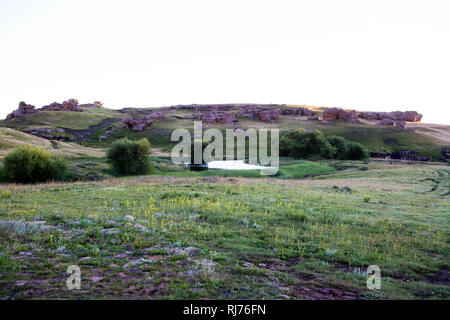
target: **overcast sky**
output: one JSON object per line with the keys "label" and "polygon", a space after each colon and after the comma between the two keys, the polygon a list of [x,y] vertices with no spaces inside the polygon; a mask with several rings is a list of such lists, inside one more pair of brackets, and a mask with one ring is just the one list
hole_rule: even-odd
{"label": "overcast sky", "polygon": [[312,0],[308,1],[262,0],[163,0],[159,1],[37,0],[0,0],[0,118],[15,109],[22,100],[38,107],[53,102],[75,97],[82,103],[102,100],[110,108],[137,107],[157,107],[166,105],[200,103],[279,103],[342,107],[363,110],[416,110],[424,114],[423,122],[450,123],[450,1],[378,0]]}

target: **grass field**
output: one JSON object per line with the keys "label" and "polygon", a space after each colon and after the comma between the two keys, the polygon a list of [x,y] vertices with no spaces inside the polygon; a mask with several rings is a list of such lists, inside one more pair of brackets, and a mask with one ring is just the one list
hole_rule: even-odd
{"label": "grass field", "polygon": [[[378,162],[362,163],[358,162],[344,163],[351,169],[338,171],[323,163],[296,162],[281,168],[281,176],[273,178],[258,178],[205,176],[201,173],[188,173],[196,176],[176,176],[177,172],[166,171],[158,175],[112,179],[96,182],[54,183],[39,185],[0,185],[0,299],[76,298],[177,299],[196,298],[249,299],[448,299],[450,295],[448,274],[450,249],[449,240],[450,200],[449,167],[444,165],[406,164]],[[366,289],[366,267],[375,264],[381,267],[381,290]],[[78,265],[82,270],[81,290],[70,291],[66,287],[68,265]],[[311,168],[321,175],[306,179],[291,179],[311,173]]]}

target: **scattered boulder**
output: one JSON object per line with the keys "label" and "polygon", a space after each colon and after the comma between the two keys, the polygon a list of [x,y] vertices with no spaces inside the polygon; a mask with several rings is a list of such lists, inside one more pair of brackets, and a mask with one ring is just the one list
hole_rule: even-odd
{"label": "scattered boulder", "polygon": [[403,112],[399,111],[396,111],[392,112],[363,112],[359,114],[360,118],[373,121],[377,120],[390,119],[395,121],[416,122],[420,122],[423,116],[417,112],[415,111],[407,111]]}
{"label": "scattered boulder", "polygon": [[19,103],[19,105],[18,109],[13,111],[12,113],[8,114],[5,120],[6,121],[8,121],[14,118],[25,116],[25,115],[30,114],[36,113],[35,106],[27,104],[23,101]]}
{"label": "scattered boulder", "polygon": [[123,118],[122,121],[124,123],[126,127],[134,131],[142,131],[154,121],[147,116],[141,116],[143,117],[133,118]]}
{"label": "scattered boulder", "polygon": [[384,118],[384,119],[377,123],[376,125],[381,126],[394,126],[395,122],[394,120],[388,118]]}
{"label": "scattered boulder", "polygon": [[306,116],[311,116],[315,113],[313,111],[307,108],[303,107],[292,107],[282,110],[281,114],[283,115]]}
{"label": "scattered boulder", "polygon": [[402,128],[406,128],[406,122],[404,121],[399,121],[395,123],[395,126]]}
{"label": "scattered boulder", "polygon": [[209,123],[224,123],[233,125],[238,121],[237,116],[235,113],[226,113],[221,110],[218,106],[213,106],[207,111],[201,111],[200,109],[196,109],[193,114],[192,117]]}
{"label": "scattered boulder", "polygon": [[268,122],[272,122],[272,123],[279,118],[282,113],[283,112],[279,109],[263,109],[257,106],[243,106],[240,115],[251,119],[257,119]]}
{"label": "scattered boulder", "polygon": [[331,126],[332,124],[330,121],[324,120],[320,122],[320,124],[325,125]]}
{"label": "scattered boulder", "polygon": [[308,120],[313,121],[318,121],[319,119],[319,117],[317,116],[310,116],[309,115]]}

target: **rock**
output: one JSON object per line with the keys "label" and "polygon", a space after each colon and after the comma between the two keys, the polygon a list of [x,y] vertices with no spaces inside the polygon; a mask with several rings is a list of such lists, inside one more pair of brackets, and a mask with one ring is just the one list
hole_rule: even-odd
{"label": "rock", "polygon": [[363,112],[359,114],[359,117],[363,119],[370,120],[375,121],[373,120],[378,120],[389,119],[397,121],[414,122],[420,122],[422,118],[422,115],[415,111],[407,111],[403,112],[399,111],[395,111],[393,112]]}
{"label": "rock", "polygon": [[283,110],[282,110],[281,114],[284,115],[290,115],[307,116],[311,116],[315,113],[313,111],[304,107],[290,107]]}
{"label": "rock", "polygon": [[54,102],[39,109],[37,110],[40,111],[58,111],[77,112],[82,112],[83,110],[79,108],[78,107],[78,100],[76,99],[70,99],[68,100],[67,100],[62,103]]}
{"label": "rock", "polygon": [[124,218],[125,220],[130,221],[131,221],[131,222],[135,220],[135,217],[130,215],[125,215]]}
{"label": "rock", "polygon": [[154,121],[147,116],[140,116],[142,117],[134,118],[123,118],[122,121],[125,125],[128,128],[134,131],[142,131]]}
{"label": "rock", "polygon": [[394,126],[395,122],[394,120],[388,118],[384,118],[384,119],[377,123],[376,125],[379,126]]}
{"label": "rock", "polygon": [[346,111],[340,108],[329,108],[323,111],[323,119],[324,121],[337,120],[346,120],[352,123],[358,123],[358,113],[356,110]]}
{"label": "rock", "polygon": [[95,283],[100,281],[103,280],[103,277],[99,276],[93,276],[85,278]]}
{"label": "rock", "polygon": [[19,105],[18,109],[13,111],[12,113],[8,114],[5,120],[6,121],[8,121],[14,118],[26,116],[25,115],[36,113],[35,106],[26,104],[26,103],[22,101],[22,102],[19,103]]}
{"label": "rock", "polygon": [[259,107],[255,106],[243,106],[240,115],[251,119],[259,119],[268,122],[273,122],[278,119],[281,114],[281,110],[279,109],[263,109]]}
{"label": "rock", "polygon": [[88,261],[93,260],[93,258],[88,256],[87,257],[83,257],[79,259],[78,258],[78,262]]}
{"label": "rock", "polygon": [[308,119],[310,121],[318,121],[319,119],[319,117],[317,116],[309,116]]}
{"label": "rock", "polygon": [[406,128],[406,122],[404,121],[399,121],[395,123],[395,126],[402,128]]}
{"label": "rock", "polygon": [[324,120],[320,122],[320,124],[325,125],[331,126],[331,122],[326,120]]}
{"label": "rock", "polygon": [[192,118],[201,120],[205,122],[212,123],[222,123],[229,124],[233,125],[238,121],[237,116],[235,113],[226,113],[218,106],[211,106],[210,110],[204,111],[200,109],[196,109],[193,113]]}
{"label": "rock", "polygon": [[110,235],[117,234],[121,232],[121,230],[117,228],[111,228],[107,229],[104,229],[100,232],[105,235]]}
{"label": "rock", "polygon": [[21,287],[27,284],[27,281],[23,280],[18,280],[17,282],[16,280],[16,285],[17,287]]}
{"label": "rock", "polygon": [[149,118],[157,120],[162,120],[166,119],[164,112],[160,110],[154,110],[156,111],[152,111],[148,116]]}

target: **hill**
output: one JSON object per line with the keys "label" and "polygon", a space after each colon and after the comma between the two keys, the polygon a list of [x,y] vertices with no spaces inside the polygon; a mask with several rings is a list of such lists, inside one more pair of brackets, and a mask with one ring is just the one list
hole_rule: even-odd
{"label": "hill", "polygon": [[44,147],[48,151],[55,155],[69,158],[86,157],[102,157],[104,153],[103,149],[83,146],[77,143],[71,143],[59,141],[49,140],[18,131],[8,128],[0,128],[0,158],[2,158],[15,148],[22,145],[31,145]]}
{"label": "hill", "polygon": [[[173,144],[170,140],[171,132],[177,128],[193,129],[193,120],[203,120],[203,128],[215,127],[223,130],[229,128],[278,128],[282,131],[302,128],[308,130],[318,129],[328,135],[340,135],[349,140],[363,143],[369,151],[390,153],[406,150],[418,150],[420,155],[442,159],[441,151],[450,148],[450,126],[427,124],[416,122],[394,121],[384,117],[396,117],[396,113],[368,113],[332,108],[297,105],[266,105],[244,104],[200,105],[182,105],[158,108],[126,108],[118,110],[108,109],[99,104],[91,104],[79,105],[74,108],[62,108],[67,104],[53,104],[15,117],[3,122],[3,126],[37,137],[64,142],[75,142],[86,147],[106,147],[114,140],[123,137],[138,138],[147,137],[153,146],[167,153]],[[401,113],[400,117],[404,117],[406,113]],[[125,124],[122,119],[129,119]],[[414,115],[412,120],[417,121]]]}

